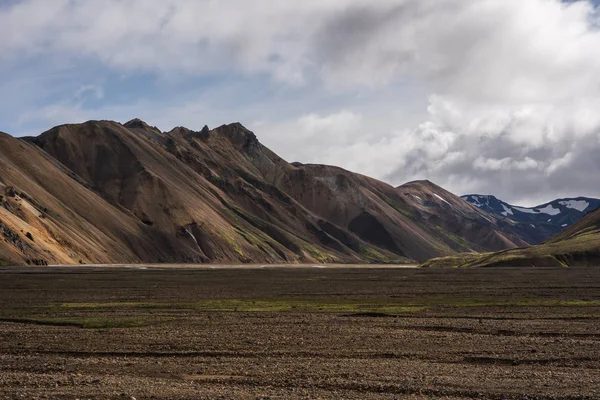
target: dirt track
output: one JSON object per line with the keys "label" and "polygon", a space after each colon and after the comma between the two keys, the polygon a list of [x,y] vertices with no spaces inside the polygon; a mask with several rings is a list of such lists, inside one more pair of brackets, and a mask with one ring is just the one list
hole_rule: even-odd
{"label": "dirt track", "polygon": [[168,399],[212,398],[275,399],[306,398],[388,399],[395,398],[600,399],[600,269],[456,270],[376,269],[269,269],[239,270],[70,268],[0,269],[0,276],[0,398],[96,398],[161,398]]}

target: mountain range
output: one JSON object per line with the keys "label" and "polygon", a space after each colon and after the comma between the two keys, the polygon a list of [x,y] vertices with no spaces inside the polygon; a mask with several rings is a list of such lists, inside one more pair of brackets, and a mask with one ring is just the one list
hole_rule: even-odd
{"label": "mountain range", "polygon": [[513,249],[489,253],[468,253],[446,257],[434,258],[424,263],[421,267],[454,267],[462,268],[485,267],[557,267],[580,266],[597,266],[600,262],[600,208],[590,212],[572,226],[563,231],[543,244],[523,248]]}
{"label": "mountain range", "polygon": [[[512,216],[472,203],[473,195],[465,200],[428,181],[411,182],[398,187],[333,166],[287,162],[259,142],[255,134],[238,123],[194,131],[180,126],[165,133],[137,118],[124,124],[112,121],[95,121],[57,126],[36,137],[18,138],[0,132],[0,264],[176,263],[409,263],[465,253],[483,253],[523,247],[548,239],[550,230],[539,233],[538,221],[512,219],[520,212],[511,206]],[[566,209],[578,208],[580,203],[569,203]]]}
{"label": "mountain range", "polygon": [[547,240],[576,223],[589,212],[597,209],[600,205],[600,199],[584,197],[558,199],[535,207],[520,207],[509,204],[491,195],[482,195],[472,194],[463,196],[462,198],[480,209],[492,214],[506,217],[516,222],[523,228],[529,226],[534,228],[525,238],[530,244],[539,244]]}

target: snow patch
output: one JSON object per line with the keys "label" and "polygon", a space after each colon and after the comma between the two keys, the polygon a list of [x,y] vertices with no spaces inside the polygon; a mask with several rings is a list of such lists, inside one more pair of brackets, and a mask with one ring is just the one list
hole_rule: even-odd
{"label": "snow patch", "polygon": [[448,204],[448,205],[452,205],[450,203],[443,198],[437,194],[433,193],[435,194],[433,195],[442,201]]}
{"label": "snow patch", "polygon": [[184,229],[192,239],[200,253],[203,254],[203,251],[197,240],[193,234],[189,226],[186,226]]}
{"label": "snow patch", "polygon": [[539,212],[532,209],[519,207],[514,206],[513,209],[517,210],[524,213],[535,214]]}
{"label": "snow patch", "polygon": [[551,215],[557,215],[561,213],[560,209],[555,208],[551,205],[550,204],[543,208],[539,208],[539,212]]}
{"label": "snow patch", "polygon": [[547,205],[546,207],[542,208],[528,208],[518,207],[514,206],[513,209],[517,210],[524,213],[534,214],[538,214],[540,213],[552,215],[552,216],[557,215],[561,213],[560,210],[555,208],[551,205]]}
{"label": "snow patch", "polygon": [[501,213],[505,216],[511,215],[514,215],[513,211],[508,207],[504,204],[502,204],[502,206],[504,210],[505,211]]}
{"label": "snow patch", "polygon": [[461,196],[461,198],[475,206],[479,208],[481,208],[488,204],[489,207],[489,196],[469,195],[467,196]]}
{"label": "snow patch", "polygon": [[582,200],[566,200],[564,201],[560,201],[559,204],[565,206],[565,207],[570,209],[574,209],[581,212],[585,211],[589,206],[590,205],[588,201]]}

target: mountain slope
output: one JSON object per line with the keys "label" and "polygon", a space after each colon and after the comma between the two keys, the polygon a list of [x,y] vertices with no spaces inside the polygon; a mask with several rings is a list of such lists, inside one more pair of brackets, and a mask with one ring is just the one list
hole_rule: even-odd
{"label": "mountain slope", "polygon": [[[436,186],[413,183],[397,188],[371,178],[331,166],[288,163],[260,143],[254,134],[238,123],[194,131],[181,127],[165,133],[137,119],[124,124],[111,121],[92,121],[55,127],[35,138],[16,139],[3,134],[1,146],[0,190],[4,192],[1,220],[9,229],[0,235],[4,238],[0,258],[12,263],[91,263],[151,262],[280,263],[285,262],[402,263],[471,251],[504,249],[526,244],[504,219],[489,215]],[[32,241],[24,235],[37,226]],[[416,201],[416,195],[428,199],[427,203]],[[49,217],[38,211],[48,209]]]}
{"label": "mountain slope", "polygon": [[111,202],[129,210],[142,221],[170,235],[198,243],[201,259],[195,261],[238,262],[295,262],[299,261],[340,262],[405,262],[413,258],[396,247],[362,239],[344,226],[339,226],[310,211],[274,184],[278,181],[285,182],[290,175],[297,174],[298,168],[284,161],[260,144],[254,135],[238,124],[196,132],[179,127],[166,134],[147,134],[149,127],[136,121],[122,125],[107,121],[57,127],[32,140],[40,147],[74,171],[88,184]]}
{"label": "mountain slope", "polygon": [[482,254],[472,254],[433,259],[422,265],[425,267],[459,267],[463,268],[480,267],[540,267],[573,266],[592,266],[600,264],[600,209],[590,212],[575,224],[544,244],[518,249],[507,250],[494,253]]}
{"label": "mountain slope", "polygon": [[26,264],[97,262],[107,263],[116,260],[127,262],[138,262],[142,260],[163,261],[168,251],[161,250],[157,243],[164,243],[163,247],[168,245],[170,239],[139,222],[131,215],[123,210],[113,206],[83,185],[73,173],[33,145],[4,134],[0,134],[0,240],[0,257],[6,263]]}
{"label": "mountain slope", "polygon": [[520,247],[530,245],[522,237],[520,230],[510,220],[490,214],[470,204],[459,197],[428,181],[417,181],[408,183],[397,188],[402,197],[413,206],[418,217],[439,229],[444,234],[451,238],[458,238],[465,244],[465,248],[481,251],[494,251],[503,249]]}
{"label": "mountain slope", "polygon": [[[81,177],[86,183],[113,204],[128,210],[141,221],[175,240],[182,246],[194,248],[195,255],[186,262],[296,262],[303,258],[307,261],[325,260],[351,261],[361,259],[346,251],[326,251],[318,246],[313,246],[314,238],[305,236],[306,228],[299,233],[290,231],[292,227],[280,227],[246,215],[242,209],[219,188],[167,150],[176,146],[177,132],[167,135],[154,132],[147,134],[148,128],[135,121],[124,126],[111,121],[91,121],[85,124],[60,126],[42,134],[34,142]],[[243,182],[231,182],[243,192]],[[131,130],[126,127],[134,124],[138,125]]]}
{"label": "mountain slope", "polygon": [[[534,207],[520,207],[508,204],[490,195],[473,195],[460,196],[480,209],[493,214],[506,217],[511,219],[519,224],[518,228],[522,237],[532,244],[539,244],[549,239],[565,229],[573,225],[589,212],[600,207],[600,199],[582,197],[574,198],[559,199]],[[534,229],[527,228],[532,226]]]}
{"label": "mountain slope", "polygon": [[[357,232],[351,225],[351,220],[369,206],[376,208],[375,213],[379,213],[379,208],[370,204],[359,204],[363,199],[356,193],[349,193],[361,186],[363,182],[336,192],[336,188],[327,183],[328,179],[362,179],[349,172],[332,167],[292,165],[282,159],[258,142],[254,134],[239,124],[230,124],[211,131],[194,132],[180,127],[168,133],[169,138],[168,149],[176,157],[218,188],[220,192],[248,213],[281,230],[291,230],[298,233],[303,232],[314,241],[339,248],[357,258],[373,258],[380,261],[390,261],[395,257],[414,258],[420,254],[414,248],[406,252],[392,239],[387,242],[378,240],[368,233]],[[382,235],[394,236],[382,228]]]}
{"label": "mountain slope", "polygon": [[[397,189],[377,180],[336,167],[321,165],[289,164],[261,144],[252,133],[239,124],[231,124],[214,130],[195,133],[180,127],[168,134],[176,144],[169,147],[181,160],[194,168],[209,180],[215,181],[211,174],[228,179],[241,177],[245,185],[277,197],[288,196],[319,219],[318,225],[330,235],[337,236],[340,227],[367,242],[397,254],[420,260],[428,258],[435,254],[449,254],[459,251],[503,249],[528,244],[514,235],[507,225],[510,239],[504,240],[499,237],[496,244],[469,242],[442,230],[435,224],[430,223],[422,218],[412,198],[407,198]],[[232,187],[221,187],[240,204],[244,204],[265,219],[274,212],[271,208],[266,214],[255,207],[256,201],[244,202]],[[475,228],[482,222],[489,224],[481,212],[455,196],[447,193],[464,207],[471,209],[481,217],[479,221],[474,221],[471,227]],[[288,219],[280,213],[275,219],[292,226],[298,214],[295,210],[294,218]],[[231,159],[235,162],[231,168]]]}

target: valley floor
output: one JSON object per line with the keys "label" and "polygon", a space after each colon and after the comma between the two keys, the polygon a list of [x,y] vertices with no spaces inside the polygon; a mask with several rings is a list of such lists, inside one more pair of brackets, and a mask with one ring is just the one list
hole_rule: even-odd
{"label": "valley floor", "polygon": [[600,268],[435,270],[431,269],[291,268],[234,269],[98,268],[0,268],[0,399],[30,398],[89,399],[186,399],[190,398],[301,399],[481,398],[486,399],[600,399]]}

